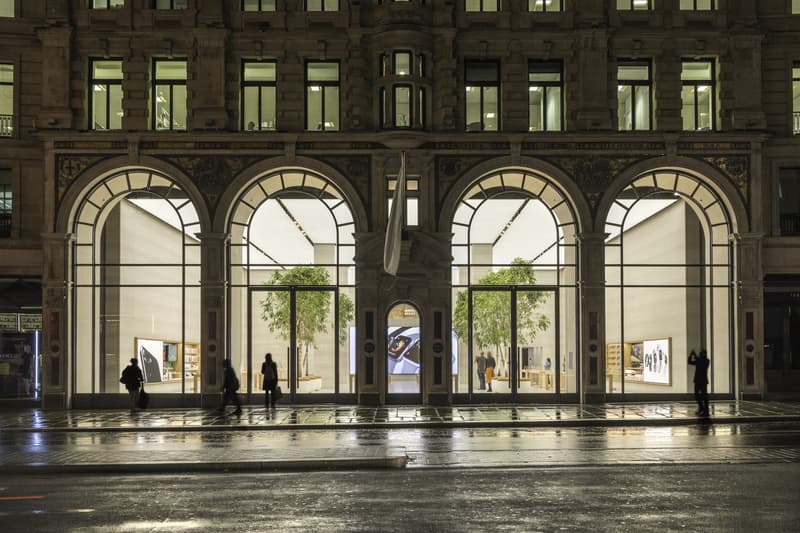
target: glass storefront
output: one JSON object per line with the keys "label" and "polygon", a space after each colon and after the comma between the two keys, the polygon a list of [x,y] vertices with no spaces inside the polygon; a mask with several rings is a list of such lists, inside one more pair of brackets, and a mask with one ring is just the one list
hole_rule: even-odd
{"label": "glass storefront", "polygon": [[41,313],[0,313],[0,399],[28,399],[35,400],[39,399],[41,392],[41,339],[42,317]]}

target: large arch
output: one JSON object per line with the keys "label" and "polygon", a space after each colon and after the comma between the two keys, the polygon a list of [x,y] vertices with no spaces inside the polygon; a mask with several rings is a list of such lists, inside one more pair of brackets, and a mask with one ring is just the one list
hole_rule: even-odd
{"label": "large arch", "polygon": [[273,353],[279,369],[279,380],[294,399],[336,399],[354,393],[355,364],[349,355],[353,339],[355,288],[355,233],[366,228],[367,218],[360,202],[352,203],[358,196],[344,177],[323,165],[313,165],[335,174],[335,179],[303,165],[275,166],[263,161],[243,173],[224,197],[215,222],[225,219],[221,228],[228,237],[226,260],[228,287],[229,354],[233,365],[243,376],[244,389],[251,393],[260,388],[259,359],[266,352]]}
{"label": "large arch", "polygon": [[644,395],[687,394],[691,392],[693,374],[684,360],[689,351],[707,349],[711,359],[710,384],[712,393],[731,396],[735,390],[736,311],[735,298],[736,263],[732,235],[748,231],[749,223],[741,196],[728,178],[701,162],[684,158],[659,158],[637,164],[617,177],[602,199],[598,210],[597,227],[605,227],[606,393]]}
{"label": "large arch", "polygon": [[[578,236],[585,224],[591,227],[588,206],[572,181],[550,165],[537,161],[534,167],[518,165],[492,167],[485,164],[471,171],[456,185],[444,204],[439,230],[452,233],[453,279],[453,325],[458,338],[458,377],[455,393],[464,394],[476,401],[488,398],[515,401],[543,394],[552,395],[576,394],[580,369],[578,346]],[[493,362],[496,382],[493,389],[487,373],[485,395],[482,371]],[[448,216],[448,228],[443,225]]]}
{"label": "large arch", "polygon": [[[200,242],[198,236],[208,226],[209,216],[199,192],[186,176],[163,164],[114,166],[114,161],[106,161],[78,179],[66,193],[55,226],[72,234],[70,253],[71,309],[71,388],[76,397],[125,393],[118,376],[131,359],[136,359],[142,368],[149,392],[159,394],[200,393],[200,277]],[[177,178],[154,167],[160,167],[176,172]]]}

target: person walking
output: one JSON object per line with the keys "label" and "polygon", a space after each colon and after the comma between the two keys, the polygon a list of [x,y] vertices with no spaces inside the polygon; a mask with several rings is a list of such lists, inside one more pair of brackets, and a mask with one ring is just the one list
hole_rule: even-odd
{"label": "person walking", "polygon": [[237,407],[233,414],[239,416],[242,413],[241,402],[238,396],[237,392],[240,386],[239,381],[231,364],[230,360],[226,358],[223,361],[224,370],[223,387],[223,395],[222,404],[219,409],[220,411],[224,412],[226,406],[229,402],[234,404]]}
{"label": "person walking", "polygon": [[689,355],[688,364],[695,366],[694,383],[694,394],[699,408],[695,414],[705,417],[709,417],[709,404],[707,388],[708,382],[708,376],[707,372],[709,367],[710,362],[707,356],[707,352],[704,349],[700,351],[699,356],[692,350]]}
{"label": "person walking", "polygon": [[139,393],[142,384],[144,380],[142,372],[138,366],[138,362],[136,358],[131,358],[130,363],[123,371],[120,380],[120,382],[124,384],[129,394],[130,400],[130,411],[134,412],[138,409]]}
{"label": "person walking", "polygon": [[262,363],[261,372],[263,376],[263,380],[262,387],[265,393],[265,405],[275,409],[276,398],[276,391],[278,383],[277,364],[273,361],[271,353],[266,353],[264,362]]}
{"label": "person walking", "polygon": [[486,383],[488,387],[488,392],[492,392],[492,382],[496,365],[496,361],[492,355],[491,352],[487,352],[485,367],[485,375]]}
{"label": "person walking", "polygon": [[479,356],[475,359],[476,368],[479,381],[479,390],[485,390],[486,386],[486,358],[483,351],[481,351]]}

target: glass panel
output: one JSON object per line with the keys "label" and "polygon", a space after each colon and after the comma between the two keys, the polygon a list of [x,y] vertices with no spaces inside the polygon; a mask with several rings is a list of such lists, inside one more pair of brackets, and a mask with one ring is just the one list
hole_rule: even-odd
{"label": "glass panel", "polygon": [[186,121],[187,89],[185,85],[173,86],[172,119],[172,128],[180,130],[186,129]]}
{"label": "glass panel", "polygon": [[685,81],[708,81],[712,80],[712,63],[707,61],[683,61],[682,66],[681,79]]}
{"label": "glass panel", "polygon": [[498,71],[497,64],[489,62],[481,63],[474,62],[472,63],[467,63],[466,70],[466,74],[465,78],[466,82],[498,82]]}
{"label": "glass panel", "polygon": [[[556,344],[556,325],[555,294],[550,291],[519,291],[516,295],[517,301],[516,314],[518,393],[549,393],[556,392],[556,375],[558,356]],[[562,388],[566,388],[566,372],[561,373]]]}
{"label": "glass panel", "polygon": [[[509,362],[511,319],[511,296],[509,291],[472,291],[472,352],[474,360],[473,366],[477,378],[473,382],[473,392],[479,394],[495,392],[507,393],[511,391],[509,383],[510,360]],[[466,333],[469,320],[466,305],[467,301],[465,297],[463,303],[459,299],[453,320],[459,338],[468,339],[462,332]]]}
{"label": "glass panel", "polygon": [[323,63],[307,63],[307,81],[339,81],[339,63],[329,62]]}
{"label": "glass panel", "polygon": [[544,87],[529,87],[529,131],[542,131],[544,128]]}
{"label": "glass panel", "polygon": [[92,129],[102,130],[104,129],[108,129],[108,111],[106,103],[106,97],[109,86],[104,84],[93,84],[92,89],[92,110],[93,114],[92,121]]}
{"label": "glass panel", "polygon": [[109,95],[108,106],[108,129],[121,129],[122,125],[123,112],[122,101],[123,95],[122,86],[118,84],[108,86]]}
{"label": "glass panel", "polygon": [[651,126],[650,123],[650,86],[637,86],[635,92],[635,128],[638,130],[649,130]]}
{"label": "glass panel", "polygon": [[620,85],[618,88],[618,121],[619,129],[625,131],[633,129],[633,116],[632,99],[633,87],[628,85]]}
{"label": "glass panel", "polygon": [[325,108],[324,127],[325,130],[339,130],[339,87],[325,87],[324,90]]}
{"label": "glass panel", "polygon": [[561,124],[562,118],[561,102],[562,98],[561,94],[562,92],[561,87],[546,87],[546,104],[544,109],[546,113],[546,127],[547,131],[560,131],[562,128]]}
{"label": "glass panel", "polygon": [[466,87],[466,117],[467,131],[481,131],[481,87]]}
{"label": "glass panel", "polygon": [[394,87],[395,123],[395,127],[411,127],[411,89],[408,87]]}
{"label": "glass panel", "polygon": [[14,83],[14,69],[13,65],[9,64],[0,64],[0,83]]}
{"label": "glass panel", "polygon": [[696,130],[695,109],[695,92],[694,87],[688,86],[684,86],[681,91],[682,105],[682,110],[681,112],[683,128],[685,130]]}
{"label": "glass panel", "polygon": [[244,81],[276,81],[276,64],[273,62],[246,62],[244,66]]}
{"label": "glass panel", "polygon": [[122,61],[110,60],[93,60],[92,62],[93,78],[101,80],[123,80]]}
{"label": "glass panel", "polygon": [[187,61],[170,61],[158,60],[156,63],[156,80],[166,80],[185,81],[187,78]]}
{"label": "glass panel", "polygon": [[697,120],[698,120],[697,127],[698,130],[710,130],[712,127],[713,117],[712,104],[713,94],[710,86],[697,86],[697,105],[698,109]]}
{"label": "glass panel", "polygon": [[242,120],[245,127],[246,131],[254,131],[258,129],[259,122],[258,111],[259,113],[258,100],[260,88],[258,87],[243,87],[243,113]]}
{"label": "glass panel", "polygon": [[415,307],[405,304],[397,304],[389,312],[387,318],[387,390],[389,394],[400,393],[408,393],[417,394],[421,391],[420,376],[420,368],[422,364],[422,359],[420,331],[420,319]]}
{"label": "glass panel", "polygon": [[171,110],[171,97],[170,86],[166,85],[156,85],[155,110],[155,115],[156,121],[155,126],[157,130],[170,129],[172,122],[170,108]]}
{"label": "glass panel", "polygon": [[647,65],[640,65],[632,64],[626,65],[622,64],[618,66],[618,80],[648,81],[649,77],[649,69]]}
{"label": "glass panel", "polygon": [[483,87],[483,122],[485,131],[497,131],[499,127],[499,99],[498,95],[499,91],[497,87]]}
{"label": "glass panel", "polygon": [[411,74],[411,52],[395,52],[394,55],[395,70],[395,74],[399,76],[407,76]]}
{"label": "glass panel", "polygon": [[357,338],[356,331],[354,301],[355,303],[355,288],[349,287],[339,289],[339,333],[338,337],[339,345],[339,393],[356,393],[357,362],[356,353],[356,342]]}
{"label": "glass panel", "polygon": [[306,99],[306,111],[307,115],[306,120],[306,129],[311,130],[323,130],[322,109],[322,100],[323,96],[322,87],[320,86],[311,85],[307,88]]}

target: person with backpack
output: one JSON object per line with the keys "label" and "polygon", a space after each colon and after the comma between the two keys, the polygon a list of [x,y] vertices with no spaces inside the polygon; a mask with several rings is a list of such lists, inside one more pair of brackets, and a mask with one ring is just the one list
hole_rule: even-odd
{"label": "person with backpack", "polygon": [[265,406],[275,408],[277,398],[278,375],[276,363],[273,361],[271,352],[265,355],[265,360],[262,364],[261,371],[263,378],[262,388],[265,393]]}
{"label": "person with backpack", "polygon": [[139,397],[139,391],[144,379],[141,369],[138,366],[137,358],[131,358],[130,363],[123,371],[120,380],[120,382],[124,384],[129,394],[130,400],[130,409],[132,413],[136,411],[138,407]]}
{"label": "person with backpack", "polygon": [[220,411],[224,412],[226,406],[229,402],[234,404],[237,407],[233,414],[238,416],[242,414],[241,403],[237,393],[240,386],[239,381],[231,364],[230,360],[226,358],[223,361],[224,370],[223,387],[223,395],[222,404],[219,409]]}

